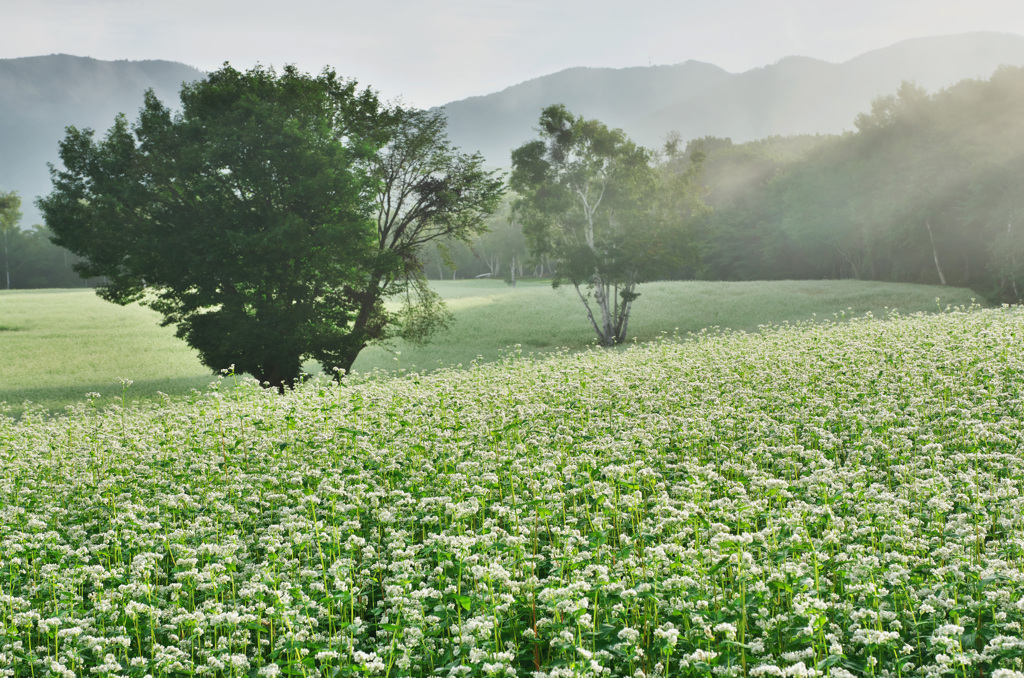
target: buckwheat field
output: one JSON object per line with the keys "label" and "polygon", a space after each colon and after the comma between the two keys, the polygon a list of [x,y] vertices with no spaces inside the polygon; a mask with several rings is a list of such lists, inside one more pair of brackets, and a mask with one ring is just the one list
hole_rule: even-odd
{"label": "buckwheat field", "polygon": [[1024,315],[1012,309],[960,309],[943,313],[766,328],[755,334],[709,332],[638,345],[622,352],[592,351],[537,360],[512,351],[500,362],[393,379],[313,380],[283,397],[250,383],[160,403],[101,410],[86,402],[53,419],[30,410],[19,420],[0,417],[0,677],[457,676],[932,676],[1024,678]]}

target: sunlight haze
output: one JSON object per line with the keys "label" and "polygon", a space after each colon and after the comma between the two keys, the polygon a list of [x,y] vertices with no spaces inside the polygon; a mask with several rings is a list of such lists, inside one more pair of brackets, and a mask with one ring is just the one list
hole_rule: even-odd
{"label": "sunlight haze", "polygon": [[574,66],[625,67],[680,63],[691,59],[712,63],[734,73],[762,66],[794,54],[836,62],[910,38],[975,31],[995,31],[1024,34],[1024,5],[1000,0],[961,2],[915,0],[848,2],[800,0],[779,3],[743,0],[622,3],[608,0],[522,1],[432,0],[383,0],[376,2],[301,0],[282,4],[259,0],[244,3],[221,0],[191,0],[136,2],[128,0],[2,0],[8,30],[0,46],[0,59],[62,53],[108,60],[164,59],[210,71],[227,61],[242,69],[260,63],[277,67],[290,63],[312,73],[328,65],[391,98],[401,97],[413,105],[430,106],[499,90],[514,84]]}

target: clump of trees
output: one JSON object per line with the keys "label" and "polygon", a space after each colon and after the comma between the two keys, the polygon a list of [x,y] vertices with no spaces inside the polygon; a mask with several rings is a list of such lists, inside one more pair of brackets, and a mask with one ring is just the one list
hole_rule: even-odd
{"label": "clump of trees", "polygon": [[66,250],[53,244],[51,240],[52,234],[46,227],[38,224],[29,229],[21,229],[20,222],[22,217],[20,194],[13,192],[0,192],[0,277],[0,289],[62,288],[85,287],[91,283],[81,278],[72,268],[80,259]]}
{"label": "clump of trees", "polygon": [[[726,140],[702,140],[714,149],[707,152],[708,202],[716,208],[702,237],[703,275],[709,279],[850,278],[949,285],[969,287],[992,300],[1019,302],[1024,286],[1024,155],[1024,69],[1004,67],[987,80],[967,80],[932,95],[907,82],[897,92],[874,100],[871,110],[856,117],[855,130],[839,137],[777,139],[734,146]],[[736,176],[754,177],[738,191]]]}
{"label": "clump of trees", "polygon": [[18,223],[22,216],[20,210],[21,200],[17,193],[13,192],[0,193],[0,234],[2,238],[6,289],[11,289],[10,254],[10,237],[18,228]]}
{"label": "clump of trees", "polygon": [[[484,218],[497,208],[504,190],[502,176],[484,169],[480,155],[460,153],[447,143],[441,116],[382,105],[375,94],[327,69],[314,77],[287,66],[281,73],[259,67],[243,73],[227,66],[181,89],[181,113],[174,114],[150,92],[134,125],[121,115],[101,140],[92,131],[69,128],[59,150],[64,169],[51,168],[54,192],[37,202],[57,243],[83,258],[75,267],[82,275],[103,277],[99,295],[120,305],[139,301],[156,309],[212,370],[233,367],[281,390],[295,381],[305,360],[312,359],[341,375],[366,345],[398,335],[420,340],[446,321],[443,306],[425,285],[419,248],[436,239],[468,239],[483,229]],[[390,297],[403,301],[396,311],[384,304]]]}

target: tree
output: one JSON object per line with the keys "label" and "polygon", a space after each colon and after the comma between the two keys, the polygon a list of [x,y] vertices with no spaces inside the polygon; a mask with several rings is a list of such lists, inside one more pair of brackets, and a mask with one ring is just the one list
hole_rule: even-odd
{"label": "tree", "polygon": [[6,269],[6,283],[9,289],[69,288],[89,286],[89,282],[82,279],[71,269],[77,258],[66,250],[55,245],[50,239],[51,233],[43,226],[37,224],[29,229],[10,228],[5,231],[2,238],[2,268]]}
{"label": "tree", "polygon": [[[76,269],[85,276],[105,276],[99,295],[122,305],[139,300],[163,314],[163,324],[176,326],[177,335],[197,349],[204,364],[214,370],[231,366],[281,390],[298,378],[304,360],[314,359],[326,367],[348,367],[365,343],[387,336],[387,326],[397,319],[384,310],[382,298],[397,290],[396,281],[416,280],[416,248],[430,237],[429,227],[413,228],[411,224],[435,224],[461,196],[408,165],[410,176],[420,176],[413,192],[421,208],[406,220],[391,221],[378,210],[383,169],[416,115],[382,108],[375,94],[326,70],[314,77],[287,66],[281,74],[259,67],[243,73],[226,65],[205,79],[182,87],[180,114],[174,115],[149,91],[138,121],[131,127],[122,115],[102,140],[95,140],[93,131],[69,128],[59,150],[65,169],[50,168],[55,191],[38,202],[56,242],[86,259]],[[465,221],[438,228],[457,231]],[[385,214],[404,213],[386,207]]]}
{"label": "tree", "polygon": [[[484,170],[484,158],[479,153],[467,154],[458,152],[447,140],[444,113],[397,108],[390,112],[386,130],[387,143],[371,159],[371,173],[375,194],[375,213],[374,264],[367,269],[365,283],[353,294],[357,309],[351,330],[343,343],[321,359],[325,369],[348,371],[361,349],[370,343],[385,340],[397,334],[408,341],[422,341],[438,328],[447,324],[449,317],[440,298],[428,288],[421,252],[427,243],[465,242],[487,230],[486,217],[496,210],[504,194],[504,179],[499,172]],[[389,312],[383,302],[386,297],[404,297],[404,302],[398,312]]]}
{"label": "tree", "polygon": [[499,207],[488,219],[488,231],[474,238],[464,256],[473,266],[467,268],[475,271],[479,268],[479,272],[472,275],[488,276],[492,279],[502,279],[510,285],[515,286],[517,279],[522,277],[523,267],[529,255],[521,225],[512,217],[512,203],[511,196],[506,196]]}
{"label": "tree", "polygon": [[563,105],[553,105],[542,111],[539,130],[541,138],[525,144],[512,152],[511,188],[519,195],[513,203],[514,216],[522,225],[532,255],[536,258],[548,256],[557,261],[553,284],[572,283],[602,346],[610,346],[625,341],[631,308],[638,295],[636,285],[657,273],[659,267],[679,254],[671,244],[678,231],[655,209],[657,181],[650,153],[629,140],[621,130],[611,130],[598,121],[575,117]]}
{"label": "tree", "polygon": [[3,238],[4,269],[6,282],[6,289],[11,289],[11,273],[9,247],[9,242],[17,229],[22,215],[20,211],[21,199],[17,192],[0,192],[0,232]]}

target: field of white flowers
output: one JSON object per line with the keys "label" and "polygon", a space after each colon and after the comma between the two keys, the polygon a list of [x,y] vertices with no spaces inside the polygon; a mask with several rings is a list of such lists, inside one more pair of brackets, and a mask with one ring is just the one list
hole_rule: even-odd
{"label": "field of white flowers", "polygon": [[0,417],[0,676],[266,676],[834,676],[1024,677],[1024,314],[1009,309],[961,311],[769,329],[757,334],[715,334],[535,361],[512,353],[502,363],[399,379],[333,385],[313,382],[282,398],[250,385],[158,405],[97,411],[86,402],[59,419]]}

